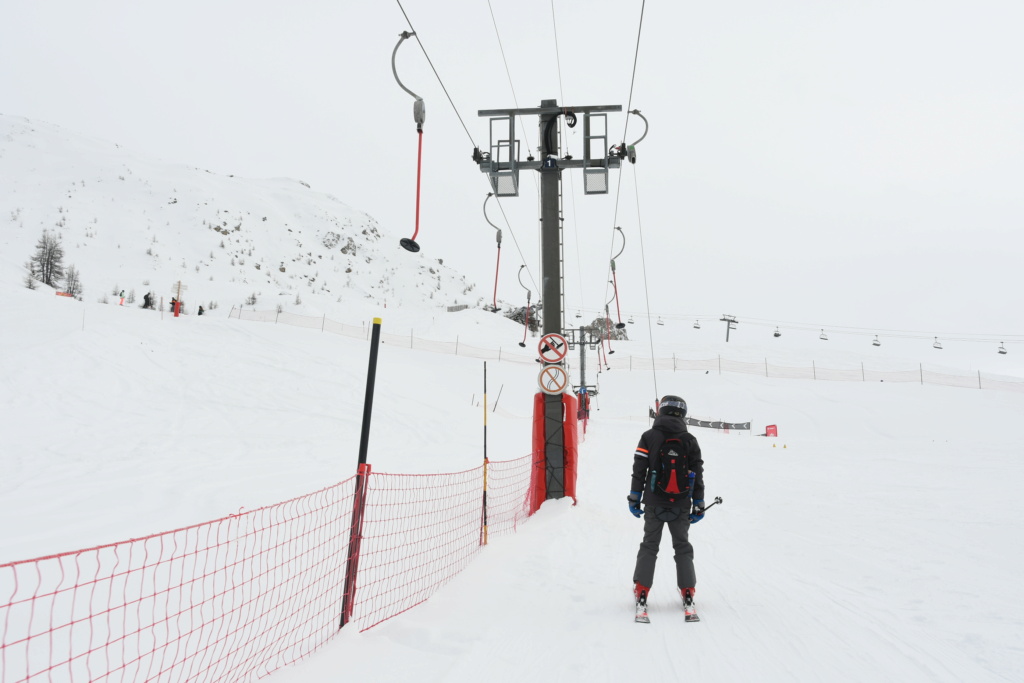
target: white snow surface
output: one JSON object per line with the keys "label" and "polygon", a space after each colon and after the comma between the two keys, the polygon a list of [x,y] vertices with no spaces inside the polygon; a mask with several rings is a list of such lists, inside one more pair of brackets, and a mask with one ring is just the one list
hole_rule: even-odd
{"label": "white snow surface", "polygon": [[[786,380],[734,374],[664,372],[630,371],[621,363],[595,377],[601,385],[579,461],[578,501],[550,500],[515,535],[493,539],[463,572],[423,604],[362,634],[347,629],[310,658],[273,674],[273,681],[623,681],[631,679],[725,681],[1018,681],[1024,679],[1024,588],[1018,574],[1024,555],[1024,470],[1019,431],[1024,394],[910,384]],[[174,269],[124,271],[105,229],[91,242],[84,302],[55,296],[51,288],[25,289],[21,270],[40,229],[15,230],[8,194],[0,219],[4,245],[0,271],[0,562],[14,561],[157,533],[301,495],[345,479],[355,473],[369,343],[310,329],[229,319],[227,296],[248,294],[242,286],[213,293],[224,300],[213,315],[180,317],[99,302],[100,291],[131,276],[170,284]],[[626,511],[632,455],[655,393],[680,393],[694,416],[753,422],[754,435],[777,423],[779,439],[694,428],[704,453],[707,496],[725,499],[690,531],[696,554],[699,624],[685,624],[666,538],[652,593],[650,626],[632,623],[631,577],[642,524]],[[368,455],[374,471],[396,473],[452,472],[478,466],[483,456],[482,360],[382,345]],[[519,351],[521,327],[480,309],[446,314],[421,297],[415,305],[383,309],[383,292],[370,292],[385,331]],[[528,454],[536,370],[529,364],[488,362],[488,455],[494,461]],[[684,328],[656,329],[655,355],[705,358],[724,353],[779,357],[778,346],[713,342]],[[370,324],[365,289],[357,289],[348,311],[337,295],[304,294],[307,309],[355,325]],[[869,357],[819,344],[812,353],[792,345],[783,355],[841,368]],[[42,181],[18,187],[22,216],[43,214]],[[215,247],[186,232],[173,238],[175,263],[191,249],[199,257]],[[617,358],[650,356],[649,342],[616,342]],[[872,361],[906,367],[883,347]],[[281,261],[270,241],[263,258]],[[214,269],[215,284],[232,278]],[[590,382],[598,362],[589,355]],[[147,237],[131,249],[143,254]]]}

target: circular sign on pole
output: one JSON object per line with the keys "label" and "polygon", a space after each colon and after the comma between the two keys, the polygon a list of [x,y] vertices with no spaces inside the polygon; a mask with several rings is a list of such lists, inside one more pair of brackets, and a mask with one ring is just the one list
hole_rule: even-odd
{"label": "circular sign on pole", "polygon": [[541,337],[538,347],[538,350],[541,360],[546,363],[560,363],[566,356],[568,349],[568,342],[562,335],[555,333],[548,333]]}
{"label": "circular sign on pole", "polygon": [[542,392],[549,395],[557,395],[563,393],[569,381],[568,373],[561,366],[555,365],[548,365],[542,368],[538,376],[538,383]]}

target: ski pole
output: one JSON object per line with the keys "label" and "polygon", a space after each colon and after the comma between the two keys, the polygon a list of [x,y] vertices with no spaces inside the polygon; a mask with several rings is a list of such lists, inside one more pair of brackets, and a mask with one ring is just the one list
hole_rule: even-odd
{"label": "ski pole", "polygon": [[706,512],[709,508],[717,504],[721,504],[723,502],[721,497],[715,497],[714,501],[709,505],[705,506],[702,510],[702,512]]}

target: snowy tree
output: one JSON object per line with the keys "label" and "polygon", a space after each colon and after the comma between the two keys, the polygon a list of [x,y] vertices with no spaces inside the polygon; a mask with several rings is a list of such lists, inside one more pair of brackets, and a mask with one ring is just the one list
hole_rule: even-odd
{"label": "snowy tree", "polygon": [[56,287],[64,277],[64,266],[63,262],[64,252],[60,237],[45,230],[36,245],[36,251],[30,259],[32,277],[49,286]]}
{"label": "snowy tree", "polygon": [[83,287],[81,282],[80,275],[73,263],[67,269],[64,279],[64,291],[74,298],[79,299],[83,292]]}

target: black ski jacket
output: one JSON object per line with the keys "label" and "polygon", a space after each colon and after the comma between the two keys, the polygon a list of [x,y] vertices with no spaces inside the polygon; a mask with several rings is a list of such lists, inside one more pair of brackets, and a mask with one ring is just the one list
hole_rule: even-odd
{"label": "black ski jacket", "polygon": [[656,458],[664,441],[668,438],[679,438],[683,443],[687,451],[687,468],[695,473],[692,496],[696,500],[704,499],[703,462],[699,445],[695,437],[687,431],[685,421],[679,417],[664,415],[655,418],[652,428],[643,433],[635,452],[630,491],[644,491],[643,500],[645,504],[663,507],[689,507],[691,501],[685,496],[676,495],[671,497],[660,491],[646,489],[652,456]]}

